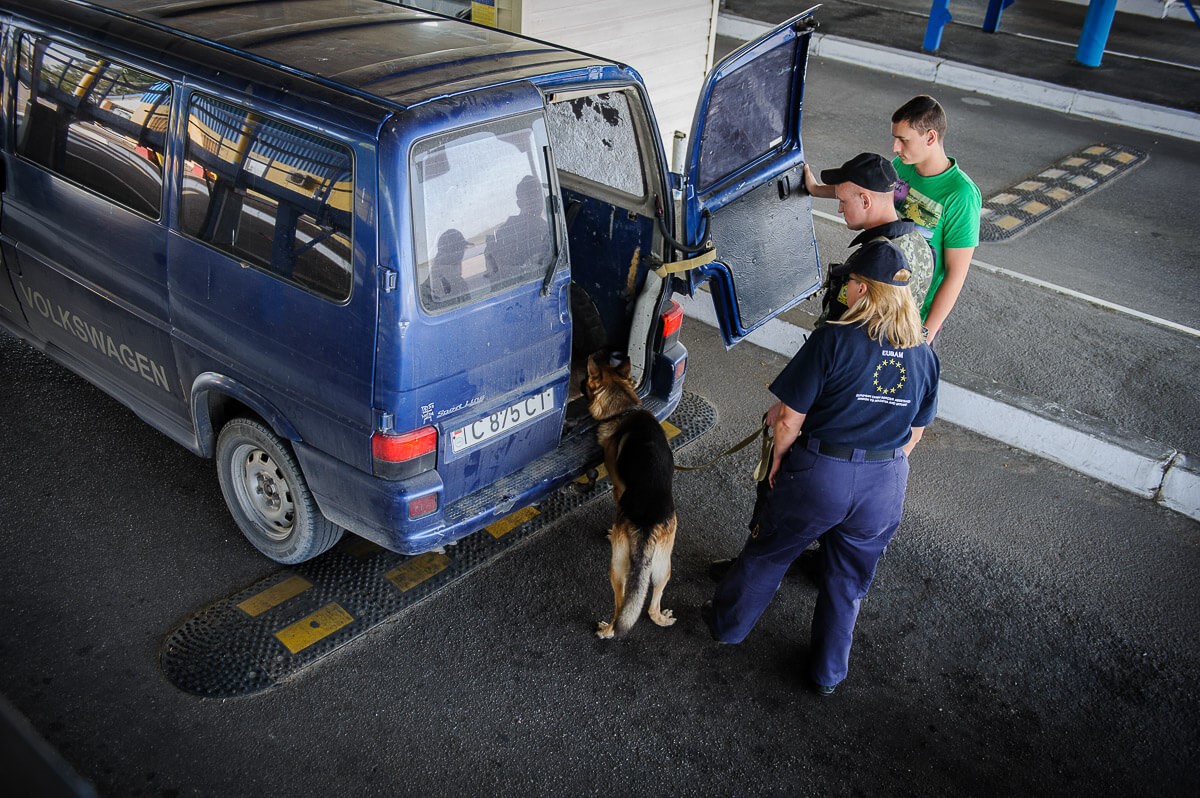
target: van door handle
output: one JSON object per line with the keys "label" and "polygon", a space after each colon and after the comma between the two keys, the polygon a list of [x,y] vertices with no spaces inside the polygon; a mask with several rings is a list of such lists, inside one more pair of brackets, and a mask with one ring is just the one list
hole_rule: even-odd
{"label": "van door handle", "polygon": [[791,193],[790,179],[789,175],[785,175],[778,180],[777,185],[780,200],[786,200]]}

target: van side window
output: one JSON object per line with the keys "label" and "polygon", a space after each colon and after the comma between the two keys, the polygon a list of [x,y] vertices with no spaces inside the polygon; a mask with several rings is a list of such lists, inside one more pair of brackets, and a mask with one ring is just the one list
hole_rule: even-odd
{"label": "van side window", "polygon": [[16,107],[16,153],[69,180],[152,219],[159,218],[162,201],[164,150],[171,98],[171,83],[100,54],[23,34],[19,48]]}
{"label": "van side window", "polygon": [[546,110],[554,144],[556,166],[561,170],[604,186],[609,186],[633,197],[642,198],[645,194],[645,183],[635,124],[627,95],[623,92],[616,91],[575,98],[551,104]]}
{"label": "van side window", "polygon": [[348,147],[253,111],[196,94],[190,101],[185,159],[183,165],[180,221],[184,233],[328,299],[340,302],[349,298],[352,284],[351,253],[351,227],[353,208],[353,159]]}
{"label": "van side window", "polygon": [[698,181],[702,190],[757,160],[790,138],[785,115],[792,89],[794,50],[800,40],[796,39],[739,67],[716,84],[712,93],[708,113],[709,122],[705,128],[701,144],[701,170]]}
{"label": "van side window", "polygon": [[411,170],[415,225],[414,232],[420,302],[426,310],[437,312],[493,295],[519,284],[542,279],[557,257],[545,152],[547,137],[544,119],[540,113],[514,117],[426,139],[414,147]]}

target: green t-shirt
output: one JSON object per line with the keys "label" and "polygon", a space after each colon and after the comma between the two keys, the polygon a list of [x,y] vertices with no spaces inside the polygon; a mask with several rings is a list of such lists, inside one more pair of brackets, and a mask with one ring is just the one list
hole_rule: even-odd
{"label": "green t-shirt", "polygon": [[940,174],[930,177],[921,176],[912,165],[904,164],[897,158],[892,161],[902,184],[896,194],[896,207],[901,218],[913,221],[927,238],[935,254],[935,267],[928,291],[921,308],[922,320],[927,317],[934,297],[944,277],[944,250],[948,248],[964,248],[977,246],[979,242],[979,226],[982,201],[979,189],[951,157],[951,167]]}

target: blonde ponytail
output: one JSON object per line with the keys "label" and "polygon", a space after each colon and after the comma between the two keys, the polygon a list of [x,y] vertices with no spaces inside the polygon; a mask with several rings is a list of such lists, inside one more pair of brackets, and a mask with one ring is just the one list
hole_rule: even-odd
{"label": "blonde ponytail", "polygon": [[[923,342],[924,336],[920,315],[908,286],[894,286],[852,274],[853,278],[865,286],[866,294],[838,319],[828,323],[846,325],[855,324],[865,326],[869,337],[882,343],[885,339],[892,346],[898,348],[911,348]],[[896,273],[896,279],[908,279],[909,273],[906,269]]]}

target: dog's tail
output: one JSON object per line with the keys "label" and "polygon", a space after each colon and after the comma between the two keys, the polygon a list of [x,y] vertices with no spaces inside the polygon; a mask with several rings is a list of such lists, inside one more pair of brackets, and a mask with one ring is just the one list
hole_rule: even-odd
{"label": "dog's tail", "polygon": [[622,606],[615,623],[615,633],[620,636],[633,627],[640,616],[647,599],[651,582],[654,553],[658,543],[656,536],[639,529],[637,545],[633,547],[630,559],[630,572],[627,579]]}

